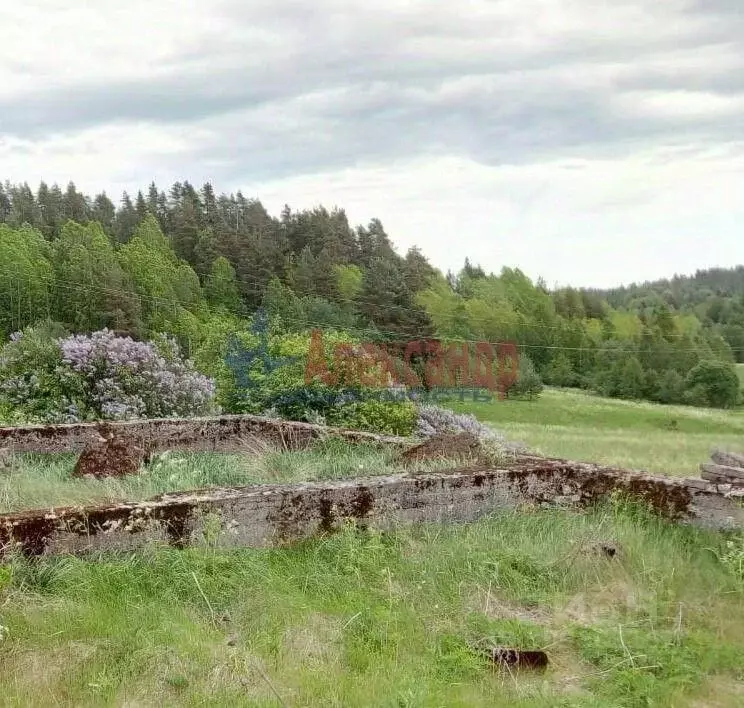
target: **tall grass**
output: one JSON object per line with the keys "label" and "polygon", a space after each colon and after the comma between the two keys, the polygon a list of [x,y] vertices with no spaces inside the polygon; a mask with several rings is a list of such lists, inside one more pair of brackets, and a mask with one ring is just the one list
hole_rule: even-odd
{"label": "tall grass", "polygon": [[[239,454],[189,453],[166,453],[157,457],[137,475],[99,480],[74,478],[71,475],[76,459],[74,455],[18,455],[13,461],[12,468],[0,476],[0,514],[23,509],[57,506],[143,500],[167,492],[226,486],[244,486],[262,483],[285,483],[315,480],[325,480],[391,474],[409,469],[396,460],[397,451],[373,445],[356,445],[337,439],[328,439],[304,451],[290,451],[268,448]],[[435,460],[417,464],[417,469],[432,470],[453,465],[450,461]]]}
{"label": "tall grass", "polygon": [[[184,552],[153,547],[140,555],[34,561],[16,560],[1,570],[0,624],[4,626],[0,680],[3,705],[125,706],[178,705],[337,706],[642,706],[742,705],[744,670],[744,579],[736,572],[723,537],[664,523],[635,508],[616,503],[581,515],[561,511],[500,514],[468,526],[423,526],[389,535],[353,529],[289,549],[216,551],[208,544]],[[481,642],[547,650],[552,665],[545,675],[500,672],[472,648]],[[601,541],[615,543],[619,553],[612,560],[597,549]]]}
{"label": "tall grass", "polygon": [[244,454],[203,454],[168,453],[158,456],[139,475],[99,480],[72,478],[71,474],[75,463],[75,455],[20,455],[15,458],[11,470],[0,477],[0,513],[26,508],[42,508],[48,506],[145,499],[166,492],[220,486],[240,486],[269,482],[288,482],[304,480],[319,480],[389,472],[393,452],[372,446],[349,444],[343,441],[330,440],[305,451],[289,452],[269,448]]}

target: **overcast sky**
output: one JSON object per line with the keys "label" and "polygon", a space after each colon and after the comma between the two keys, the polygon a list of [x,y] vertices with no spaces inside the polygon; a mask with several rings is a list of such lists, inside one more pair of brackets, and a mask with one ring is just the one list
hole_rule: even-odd
{"label": "overcast sky", "polygon": [[744,262],[744,7],[741,0],[224,0],[66,0],[3,2],[0,11],[0,178],[31,183],[74,180],[85,192],[105,190],[113,197],[156,181],[162,188],[179,179],[260,198],[273,214],[285,203],[297,208],[319,204],[343,206],[354,224],[380,217],[399,250],[418,244],[440,269],[459,268],[466,256],[492,270],[514,265],[550,283],[604,286]]}

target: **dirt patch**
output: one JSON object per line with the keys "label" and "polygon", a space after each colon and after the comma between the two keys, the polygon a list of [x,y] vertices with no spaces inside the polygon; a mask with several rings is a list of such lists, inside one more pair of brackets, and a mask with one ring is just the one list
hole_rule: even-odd
{"label": "dirt patch", "polygon": [[72,473],[72,477],[90,477],[99,479],[111,477],[120,477],[139,473],[148,456],[144,444],[136,437],[110,428],[100,427],[100,438],[87,444],[79,458]]}
{"label": "dirt patch", "polygon": [[[81,671],[82,667],[93,658],[98,650],[98,645],[79,641],[71,641],[62,646],[50,646],[27,651],[13,652],[4,652],[2,666],[2,679],[12,686],[17,696],[30,699],[34,696],[37,700],[44,696],[52,697],[61,695],[61,688],[69,677]],[[12,699],[7,703],[3,701],[4,706],[14,704]],[[27,705],[32,703],[21,703]]]}
{"label": "dirt patch", "polygon": [[400,461],[407,463],[447,459],[456,460],[477,460],[483,456],[483,446],[477,437],[469,433],[441,433],[430,438],[424,442],[414,446],[403,452],[400,456]]}
{"label": "dirt patch", "polygon": [[536,607],[528,607],[507,601],[500,597],[493,588],[479,586],[465,605],[471,609],[481,613],[493,620],[518,620],[524,622],[529,622],[541,625],[548,625],[550,621],[550,614],[544,608]]}
{"label": "dirt patch", "polygon": [[744,704],[744,681],[738,681],[732,677],[719,675],[712,677],[706,682],[701,691],[701,696],[690,704],[692,708],[727,708],[731,706],[740,705]]}
{"label": "dirt patch", "polygon": [[629,581],[618,578],[613,581],[609,581],[603,588],[594,588],[588,591],[578,593],[571,597],[563,607],[557,608],[554,614],[554,620],[557,624],[574,623],[581,626],[588,627],[604,622],[624,621],[629,617],[633,617],[653,600],[652,595],[632,585]]}
{"label": "dirt patch", "polygon": [[337,658],[338,646],[342,633],[337,621],[318,613],[314,613],[309,616],[303,625],[290,627],[284,632],[283,643],[288,657],[299,657],[301,662],[319,663]]}

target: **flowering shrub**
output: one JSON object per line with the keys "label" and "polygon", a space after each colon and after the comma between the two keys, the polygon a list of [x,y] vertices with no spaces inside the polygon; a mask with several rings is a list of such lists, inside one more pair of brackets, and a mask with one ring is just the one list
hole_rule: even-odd
{"label": "flowering shrub", "polygon": [[458,414],[451,410],[431,405],[418,406],[417,434],[423,437],[430,437],[443,433],[469,433],[482,440],[491,442],[506,450],[513,452],[524,452],[525,448],[521,444],[508,441],[503,434],[483,424],[470,414]]}
{"label": "flowering shrub", "polygon": [[182,359],[175,341],[165,337],[156,342],[137,342],[128,337],[119,337],[109,330],[61,338],[45,338],[43,331],[32,330],[21,335],[15,335],[0,353],[0,397],[14,420],[23,419],[36,422],[66,422],[202,415],[213,411],[215,388],[213,381],[194,370],[192,362]]}

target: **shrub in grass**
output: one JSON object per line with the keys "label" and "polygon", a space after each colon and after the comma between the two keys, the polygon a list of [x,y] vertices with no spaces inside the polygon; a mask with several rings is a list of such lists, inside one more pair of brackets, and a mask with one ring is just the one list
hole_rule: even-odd
{"label": "shrub in grass", "polygon": [[525,452],[526,448],[519,443],[508,441],[502,433],[481,423],[474,415],[456,413],[451,410],[431,405],[422,405],[417,408],[417,434],[422,437],[431,437],[438,434],[455,433],[467,433],[506,451],[517,452]]}
{"label": "shrub in grass", "polygon": [[213,411],[215,387],[212,381],[195,370],[191,362],[182,358],[176,343],[165,337],[153,342],[138,342],[128,337],[119,337],[107,329],[88,335],[54,337],[53,327],[45,326],[16,334],[0,353],[0,397],[12,414],[12,420],[20,422],[70,422],[201,415]]}
{"label": "shrub in grass", "polygon": [[540,376],[537,372],[533,363],[529,357],[521,354],[519,364],[518,377],[516,381],[506,392],[507,397],[512,398],[525,398],[532,400],[540,396],[544,388],[543,382]]}
{"label": "shrub in grass", "polygon": [[417,415],[415,405],[409,401],[394,402],[371,400],[348,403],[340,407],[326,419],[329,423],[343,427],[402,436],[408,436],[412,434],[416,425]]}

